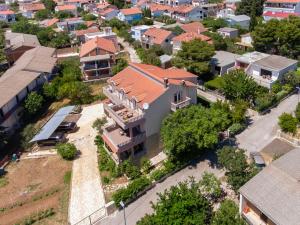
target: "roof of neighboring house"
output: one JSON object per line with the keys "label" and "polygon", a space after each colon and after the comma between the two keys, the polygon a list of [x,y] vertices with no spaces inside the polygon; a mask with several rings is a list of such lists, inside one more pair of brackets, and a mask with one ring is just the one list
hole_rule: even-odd
{"label": "roof of neighboring house", "polygon": [[111,4],[107,3],[98,3],[97,5],[96,3],[96,8],[99,9],[105,9],[111,6]]}
{"label": "roof of neighboring house", "polygon": [[104,38],[98,37],[97,37],[88,41],[81,46],[80,51],[80,57],[85,57],[85,56],[96,48],[98,48],[102,49],[111,53],[115,53],[118,51],[117,48],[117,47],[113,41]]}
{"label": "roof of neighboring house", "polygon": [[274,55],[270,55],[270,56],[263,58],[255,62],[255,64],[265,68],[268,68],[274,70],[282,70],[292,65],[297,64],[298,61],[296,60],[290,59],[282,56]]}
{"label": "roof of neighboring house", "polygon": [[91,27],[95,25],[97,26],[97,22],[95,21],[85,21],[85,23],[87,27]]}
{"label": "roof of neighboring house", "polygon": [[57,60],[54,56],[55,49],[41,46],[35,48],[27,51],[16,61],[14,65],[3,74],[0,78],[0,87],[1,91],[0,100],[0,108],[9,102],[13,98],[22,90],[34,80],[43,72],[51,73],[55,65]]}
{"label": "roof of neighboring house", "polygon": [[206,31],[207,31],[207,30],[202,23],[198,22],[191,22],[193,23],[184,24],[180,27],[186,32],[189,32],[202,33]]}
{"label": "roof of neighboring house", "polygon": [[164,54],[165,55],[161,55],[159,58],[161,63],[163,64],[167,62],[171,61],[172,57],[172,56]]}
{"label": "roof of neighboring house", "polygon": [[118,9],[110,8],[106,8],[108,9],[105,9],[99,13],[101,16],[104,16],[114,11],[118,11]]}
{"label": "roof of neighboring house", "polygon": [[279,12],[274,12],[268,11],[264,13],[263,12],[263,16],[265,16],[277,18],[288,18],[290,16],[299,16],[299,14],[295,13]]}
{"label": "roof of neighboring house", "polygon": [[232,15],[234,16],[230,16],[230,20],[231,19],[238,22],[247,21],[251,20],[250,19],[250,17],[246,15]]}
{"label": "roof of neighboring house", "polygon": [[8,41],[9,41],[9,45],[6,45],[6,47],[11,47],[9,48],[15,49],[22,46],[26,46],[33,47],[40,46],[39,40],[38,39],[36,35],[32,35],[28,34],[18,33],[6,31],[5,34],[5,40]]}
{"label": "roof of neighboring house", "polygon": [[240,188],[240,193],[256,207],[276,224],[279,225],[299,225],[300,217],[300,153],[300,149],[294,149],[273,162]]}
{"label": "roof of neighboring house", "polygon": [[155,4],[154,3],[149,5],[149,10],[150,8],[151,12],[160,11],[166,11],[171,9],[171,7],[167,5]]}
{"label": "roof of neighboring house", "polygon": [[299,3],[300,1],[300,0],[268,0],[265,2],[276,3]]}
{"label": "roof of neighboring house", "polygon": [[183,33],[173,38],[173,41],[182,42],[187,42],[191,41],[195,39],[200,39],[200,40],[208,42],[211,41],[211,38],[207,36],[200,34],[192,32],[187,32],[189,33]]}
{"label": "roof of neighboring house", "polygon": [[120,8],[120,12],[125,15],[141,14],[142,14],[142,12],[139,8],[135,7],[131,7],[133,8],[121,9]]}
{"label": "roof of neighboring house", "polygon": [[37,11],[45,9],[45,7],[43,3],[25,3],[27,4],[23,4],[23,9],[26,11]]}
{"label": "roof of neighboring house", "polygon": [[92,33],[99,32],[99,29],[96,27],[92,27],[84,30],[77,30],[74,32],[77,37],[80,36],[82,36],[88,33]]}
{"label": "roof of neighboring house", "polygon": [[72,10],[76,10],[76,6],[74,5],[60,5],[56,6],[56,9],[59,11]]}
{"label": "roof of neighboring house", "polygon": [[238,29],[229,27],[224,27],[219,29],[216,31],[225,32],[234,32],[238,31]]}
{"label": "roof of neighboring house", "polygon": [[146,30],[152,28],[150,26],[146,25],[140,25],[136,26],[132,26],[131,29],[132,30]]}
{"label": "roof of neighboring house", "polygon": [[47,27],[52,26],[58,22],[59,22],[59,19],[57,18],[51,18],[53,19],[49,19],[46,24]]}
{"label": "roof of neighboring house", "polygon": [[175,7],[171,8],[170,7],[170,11],[172,11],[178,13],[183,13],[183,14],[191,12],[194,8],[196,8],[195,6],[189,5],[182,5],[180,6]]}
{"label": "roof of neighboring house", "polygon": [[153,38],[153,43],[155,44],[159,44],[159,45],[163,43],[172,33],[171,31],[163,30],[165,29],[155,28],[151,28],[147,30],[144,34],[144,35],[149,36]]}
{"label": "roof of neighboring house", "polygon": [[215,65],[217,65],[221,67],[226,66],[230,64],[234,64],[236,59],[240,57],[240,55],[229,52],[223,51],[217,51],[214,53],[216,53],[212,58],[211,63]]}
{"label": "roof of neighboring house", "polygon": [[15,12],[11,10],[3,10],[5,11],[0,11],[0,14],[3,15],[11,15],[15,14]]}
{"label": "roof of neighboring house", "polygon": [[[114,83],[118,90],[122,90],[131,98],[135,98],[140,106],[141,106],[145,103],[151,104],[153,102],[168,89],[164,86],[164,78],[169,78],[169,83],[171,84],[178,85],[182,84],[182,80],[186,77],[192,77],[196,76],[192,74],[180,69],[164,69],[151,65],[132,63],[128,67],[123,70],[108,80],[108,83]],[[193,85],[192,83],[187,81],[186,84],[189,85]],[[178,79],[172,79],[173,77]]]}
{"label": "roof of neighboring house", "polygon": [[256,51],[252,52],[251,52],[243,54],[243,55],[236,60],[246,63],[252,63],[259,60],[264,58],[270,56],[269,54],[259,52]]}

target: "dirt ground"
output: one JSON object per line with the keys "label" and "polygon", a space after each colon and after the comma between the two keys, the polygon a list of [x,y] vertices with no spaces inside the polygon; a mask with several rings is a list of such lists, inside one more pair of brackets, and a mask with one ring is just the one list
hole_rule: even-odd
{"label": "dirt ground", "polygon": [[41,221],[40,224],[67,224],[67,215],[69,196],[69,184],[64,184],[64,176],[67,171],[71,171],[71,162],[64,161],[57,156],[51,156],[46,158],[32,159],[21,159],[20,162],[10,164],[6,169],[9,172],[5,175],[8,181],[8,184],[0,188],[0,225],[7,225],[14,224],[17,222],[22,221],[34,213],[51,208],[55,210],[55,215]]}

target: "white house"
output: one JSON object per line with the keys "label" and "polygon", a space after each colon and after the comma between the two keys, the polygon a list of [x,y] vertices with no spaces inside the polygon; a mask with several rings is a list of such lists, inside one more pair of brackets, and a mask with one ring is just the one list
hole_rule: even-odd
{"label": "white house", "polygon": [[132,38],[136,40],[141,42],[142,40],[143,35],[147,30],[151,28],[150,26],[144,25],[141,25],[137,26],[131,27],[131,32]]}

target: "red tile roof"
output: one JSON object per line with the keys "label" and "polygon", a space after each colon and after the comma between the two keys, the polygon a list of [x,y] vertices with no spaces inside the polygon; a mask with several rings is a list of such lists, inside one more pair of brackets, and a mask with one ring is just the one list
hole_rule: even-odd
{"label": "red tile roof", "polygon": [[193,23],[184,24],[180,27],[186,32],[192,32],[199,33],[199,34],[204,32],[208,30],[203,26],[203,24],[199,22],[191,22]]}
{"label": "red tile roof", "polygon": [[189,33],[184,33],[180,35],[173,38],[173,41],[182,42],[187,42],[191,41],[195,39],[200,39],[200,40],[208,42],[211,41],[211,38],[207,36],[200,34],[199,34],[192,32],[187,32]]}
{"label": "red tile roof", "polygon": [[76,10],[76,6],[74,5],[58,5],[60,6],[56,6],[58,11],[72,10]]}
{"label": "red tile roof", "polygon": [[48,27],[52,26],[58,22],[59,22],[59,19],[57,18],[52,18],[54,19],[49,19],[46,23],[45,25]]}
{"label": "red tile roof", "polygon": [[142,14],[142,12],[139,8],[135,7],[131,8],[125,9],[122,9],[119,11],[125,15],[141,14]]}
{"label": "red tile roof", "polygon": [[3,15],[11,15],[15,14],[15,12],[11,10],[3,10],[5,11],[0,11],[0,14]]}
{"label": "red tile roof", "polygon": [[94,21],[86,21],[85,23],[87,27],[97,26],[97,23]]}
{"label": "red tile roof", "polygon": [[106,8],[108,9],[102,10],[99,14],[103,16],[104,16],[118,9],[110,8]]}
{"label": "red tile roof", "polygon": [[166,5],[156,4],[150,4],[149,7],[151,11],[151,12],[160,11],[167,11],[171,9],[171,7]]}
{"label": "red tile roof", "polygon": [[76,29],[75,34],[77,37],[80,36],[90,33],[94,33],[99,32],[99,29],[96,27],[92,27],[84,30],[77,30]]}
{"label": "red tile roof", "polygon": [[274,12],[268,11],[264,13],[263,16],[265,16],[277,18],[288,18],[290,16],[300,16],[299,14],[293,13],[278,12]]}
{"label": "red tile roof", "polygon": [[159,45],[163,43],[172,33],[173,32],[165,30],[158,28],[151,28],[147,30],[144,34],[145,36],[149,36],[153,39],[153,43],[155,44],[159,44]]}
{"label": "red tile roof", "polygon": [[196,6],[188,5],[183,5],[175,7],[174,7],[170,9],[172,12],[181,13],[185,13],[183,14],[191,12],[195,7]]}
{"label": "red tile roof", "polygon": [[110,53],[116,53],[117,51],[117,47],[113,41],[104,38],[98,37],[97,37],[88,41],[81,46],[80,51],[80,57],[84,57],[86,56],[92,51],[97,48],[102,49]]}
{"label": "red tile roof", "polygon": [[23,5],[23,9],[26,11],[37,11],[45,9],[45,7],[43,3],[27,3]]}
{"label": "red tile roof", "polygon": [[97,5],[96,3],[96,8],[99,9],[105,9],[111,6],[111,4],[107,3],[98,3]]}
{"label": "red tile roof", "polygon": [[276,3],[299,3],[300,1],[300,0],[268,0],[265,2]]}

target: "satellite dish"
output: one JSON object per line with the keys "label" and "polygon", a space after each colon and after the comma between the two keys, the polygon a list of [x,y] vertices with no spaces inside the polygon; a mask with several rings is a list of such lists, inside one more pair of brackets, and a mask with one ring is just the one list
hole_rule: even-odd
{"label": "satellite dish", "polygon": [[144,103],[143,106],[144,111],[145,110],[149,109],[149,104],[148,103]]}

